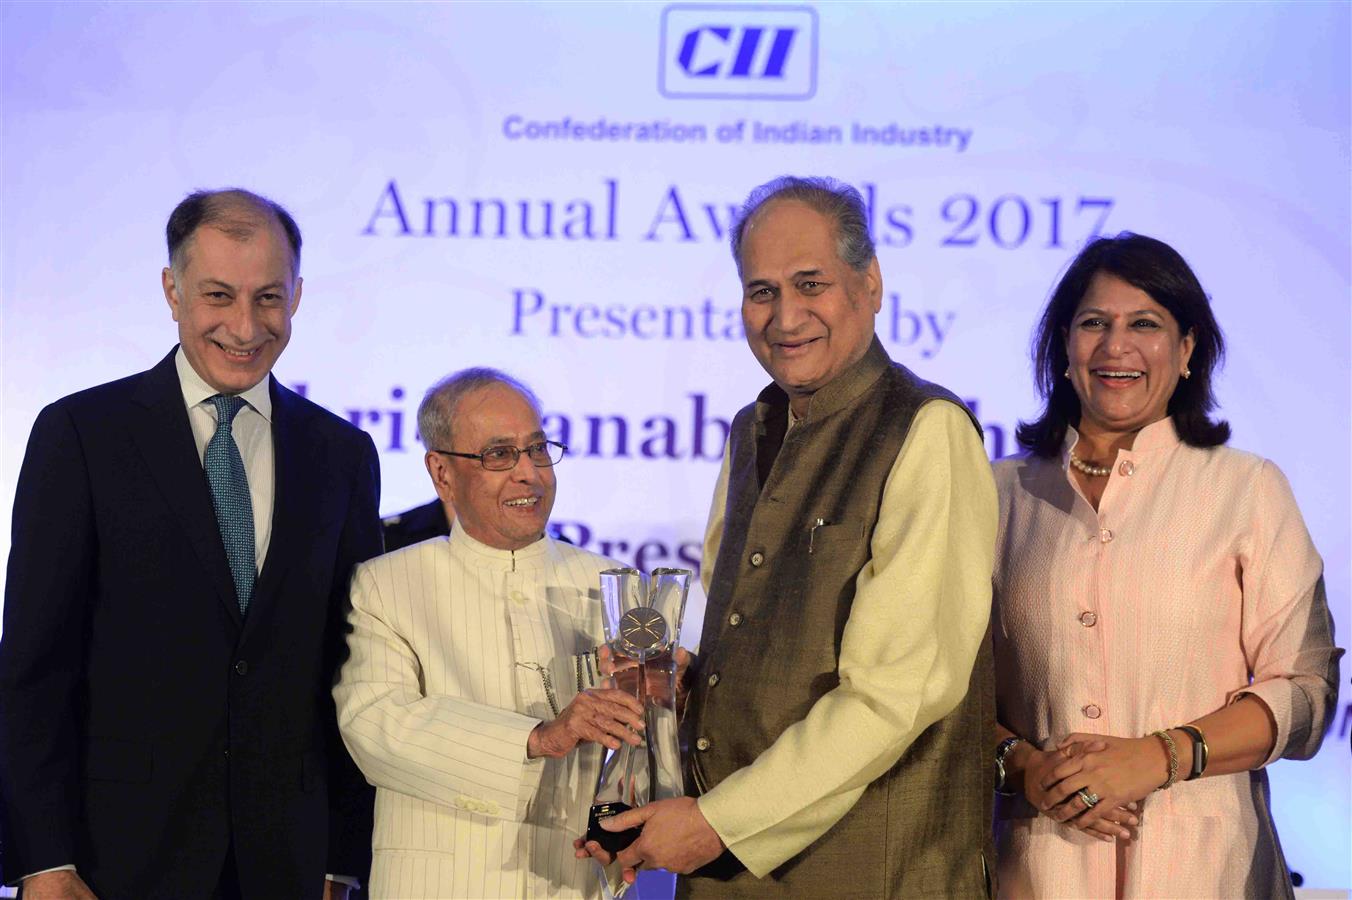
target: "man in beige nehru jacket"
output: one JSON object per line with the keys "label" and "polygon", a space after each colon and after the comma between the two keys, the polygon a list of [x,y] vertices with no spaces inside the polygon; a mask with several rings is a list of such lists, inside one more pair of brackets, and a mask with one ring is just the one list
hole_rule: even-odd
{"label": "man in beige nehru jacket", "polygon": [[591,864],[574,858],[571,840],[584,830],[605,749],[638,742],[642,708],[633,697],[614,689],[586,689],[600,681],[595,647],[603,640],[598,573],[619,563],[545,536],[564,446],[545,438],[537,399],[523,384],[493,369],[467,369],[433,386],[419,409],[419,427],[427,446],[428,468],[440,496],[456,510],[450,531],[360,565],[353,580],[348,659],[334,690],[341,734],[359,768],[377,788],[370,894],[375,898],[599,897],[601,887]]}
{"label": "man in beige nehru jacket", "polygon": [[641,836],[617,857],[626,867],[665,868],[681,873],[677,895],[700,897],[871,897],[984,896],[988,890],[994,712],[989,635],[990,582],[997,517],[995,491],[979,428],[955,395],[892,362],[873,333],[884,289],[860,194],[830,179],[780,178],[753,191],[732,233],[732,247],[743,286],[743,320],[750,349],[774,381],[734,420],[706,535],[705,561],[713,563],[696,682],[683,724],[687,755],[687,798],[657,802],[613,818],[607,828],[643,827]]}

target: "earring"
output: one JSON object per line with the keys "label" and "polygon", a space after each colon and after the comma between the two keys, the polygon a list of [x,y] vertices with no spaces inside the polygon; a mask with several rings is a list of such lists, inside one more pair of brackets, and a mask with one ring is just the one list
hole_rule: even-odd
{"label": "earring", "polygon": [[1190,378],[1191,372],[1189,368],[1185,365],[1183,369],[1181,374],[1184,379]]}
{"label": "earring", "polygon": [[1064,373],[1064,377],[1068,379],[1070,378],[1070,370],[1069,366],[1068,366]]}

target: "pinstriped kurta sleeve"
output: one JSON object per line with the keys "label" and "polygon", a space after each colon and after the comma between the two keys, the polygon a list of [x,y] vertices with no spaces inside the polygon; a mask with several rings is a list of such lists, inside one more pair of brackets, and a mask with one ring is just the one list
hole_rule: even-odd
{"label": "pinstriped kurta sleeve", "polygon": [[921,732],[951,711],[966,694],[975,658],[987,626],[990,608],[990,574],[997,518],[994,482],[981,442],[965,413],[949,402],[931,402],[917,414],[884,487],[881,512],[870,542],[872,556],[860,574],[839,657],[840,685],[817,700],[803,720],[788,728],[754,763],[735,772],[699,799],[700,809],[725,844],[751,872],[761,877],[817,839],[850,810],[869,783],[892,767]]}
{"label": "pinstriped kurta sleeve", "polygon": [[399,614],[389,608],[391,583],[384,589],[369,563],[357,571],[352,591],[350,650],[336,693],[342,736],[355,761],[374,785],[442,805],[464,808],[493,817],[519,819],[538,782],[541,764],[526,762],[526,744],[529,733],[541,721],[510,710],[443,694],[424,695],[420,659],[392,624]]}
{"label": "pinstriped kurta sleeve", "polygon": [[597,744],[581,745],[561,759],[526,760],[526,741],[531,729],[573,700],[581,676],[576,663],[602,639],[598,573],[616,562],[546,538],[518,551],[496,550],[471,539],[457,523],[448,538],[429,540],[377,558],[360,568],[352,589],[350,653],[334,691],[342,734],[357,764],[377,788],[370,893],[376,898],[595,897],[601,886],[591,863],[575,860],[571,840],[584,831],[603,753]]}

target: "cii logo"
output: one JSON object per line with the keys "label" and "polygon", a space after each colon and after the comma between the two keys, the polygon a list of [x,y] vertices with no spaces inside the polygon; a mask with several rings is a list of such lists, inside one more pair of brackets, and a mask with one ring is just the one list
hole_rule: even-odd
{"label": "cii logo", "polygon": [[663,10],[659,91],[671,98],[808,99],[816,93],[817,15],[811,7],[762,5],[701,5],[677,4]]}

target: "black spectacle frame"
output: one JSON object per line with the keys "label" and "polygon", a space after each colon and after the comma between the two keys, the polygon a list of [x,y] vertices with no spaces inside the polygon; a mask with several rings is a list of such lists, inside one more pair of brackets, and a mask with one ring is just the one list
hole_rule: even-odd
{"label": "black spectacle frame", "polygon": [[431,448],[432,452],[454,457],[478,460],[483,468],[490,471],[503,471],[512,469],[516,466],[522,453],[526,454],[531,463],[538,468],[551,467],[559,462],[567,450],[567,446],[558,442],[546,440],[533,443],[524,448],[507,445],[489,447],[482,452],[477,454],[443,450]]}

